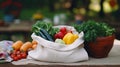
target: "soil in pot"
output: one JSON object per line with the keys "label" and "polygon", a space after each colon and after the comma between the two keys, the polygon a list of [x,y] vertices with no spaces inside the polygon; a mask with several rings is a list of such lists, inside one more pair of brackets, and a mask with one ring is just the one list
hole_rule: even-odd
{"label": "soil in pot", "polygon": [[89,56],[96,58],[103,58],[107,57],[110,51],[113,46],[114,41],[115,37],[114,34],[113,36],[103,37],[101,37],[97,38],[95,42],[92,42],[85,44],[85,48],[87,51]]}

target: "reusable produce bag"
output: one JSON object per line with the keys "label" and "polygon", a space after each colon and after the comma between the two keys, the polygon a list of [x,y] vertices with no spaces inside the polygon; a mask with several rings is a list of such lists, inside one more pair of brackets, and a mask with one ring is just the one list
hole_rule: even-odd
{"label": "reusable produce bag", "polygon": [[13,42],[12,41],[2,40],[4,41],[0,41],[0,63],[11,62],[12,60],[12,59],[9,55],[11,51],[12,49],[13,51],[12,46]]}
{"label": "reusable produce bag", "polygon": [[[79,36],[79,38],[75,40],[72,44],[68,45],[64,45],[64,44],[57,43],[50,41],[46,40],[39,36],[36,36],[34,32],[31,36],[32,38],[32,39],[37,41],[38,43],[37,48],[33,50],[29,51],[28,55],[28,59],[33,59],[41,61],[54,62],[76,62],[81,61],[88,60],[88,55],[84,48],[83,48],[84,46],[83,41],[84,43],[83,35],[84,37],[84,33],[82,32],[78,34]],[[74,29],[74,27],[69,26],[65,26],[66,28],[72,30],[74,34],[75,33],[79,33]],[[54,26],[60,28],[60,27],[64,27],[62,26]]]}

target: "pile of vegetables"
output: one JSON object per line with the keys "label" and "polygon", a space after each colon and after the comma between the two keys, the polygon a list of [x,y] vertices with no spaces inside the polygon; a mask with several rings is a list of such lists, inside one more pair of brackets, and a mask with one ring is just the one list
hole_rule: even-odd
{"label": "pile of vegetables", "polygon": [[[78,34],[74,34],[71,30],[67,30],[67,29],[68,28],[64,27],[59,28],[53,27],[52,23],[49,23],[41,21],[37,21],[33,26],[32,29],[33,33],[37,34],[36,35],[41,37],[49,41],[55,42],[56,43],[60,43],[66,45],[64,44],[68,45],[71,44],[79,37]],[[34,50],[38,44],[37,42],[33,40],[32,42],[28,41],[23,43],[23,42],[19,40],[15,42],[12,44],[12,46],[13,50],[11,51],[10,56],[13,60],[14,61],[20,60],[21,59],[25,59],[27,57],[28,53],[30,50]]]}
{"label": "pile of vegetables", "polygon": [[[41,21],[39,21],[35,23],[32,28],[33,33],[37,34],[36,35],[41,37],[49,41],[50,41],[54,42],[68,45],[72,43],[78,38],[78,34],[73,34],[71,30],[67,30],[67,28],[65,27],[58,28],[52,27],[54,26],[50,23],[48,23]],[[17,61],[22,59],[26,59],[28,55],[28,53],[30,50],[34,50],[37,46],[38,44],[34,39],[32,42],[28,41],[27,42],[23,42],[19,40],[15,42],[11,45],[12,50],[13,49],[9,54],[10,58],[11,57],[13,61]]]}
{"label": "pile of vegetables", "polygon": [[19,40],[15,42],[12,44],[13,51],[11,51],[10,56],[14,61],[20,60],[21,59],[25,59],[27,57],[28,51],[36,48],[37,44],[37,42],[33,40],[32,42],[27,42],[23,43],[23,42]]}
{"label": "pile of vegetables", "polygon": [[59,32],[58,32],[54,35],[55,41],[55,42],[68,45],[71,44],[79,37],[78,34],[73,34],[71,30],[67,30],[66,27],[61,27]]}
{"label": "pile of vegetables", "polygon": [[36,35],[41,37],[49,41],[56,42],[56,43],[69,44],[73,43],[78,37],[78,34],[71,33],[73,32],[71,30],[67,30],[67,28],[65,27],[58,28],[52,27],[54,26],[50,23],[49,23],[42,21],[38,21],[33,25],[32,29],[33,33],[37,34]]}

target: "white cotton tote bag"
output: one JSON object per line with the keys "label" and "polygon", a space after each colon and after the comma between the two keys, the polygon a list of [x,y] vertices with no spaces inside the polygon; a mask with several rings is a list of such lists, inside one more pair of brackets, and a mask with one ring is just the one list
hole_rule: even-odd
{"label": "white cotton tote bag", "polygon": [[[31,35],[32,39],[37,41],[38,43],[37,47],[35,49],[28,52],[28,56],[29,60],[30,58],[41,61],[54,62],[75,62],[88,60],[88,55],[85,49],[84,48],[84,43],[83,45],[84,39],[83,40],[84,33],[82,32],[80,33],[79,34],[79,38],[75,40],[72,44],[68,45],[64,45],[64,44],[57,43],[50,41],[46,40],[39,36],[36,36],[34,33]],[[72,33],[79,33],[73,28],[75,27],[68,26],[64,26],[68,28],[66,29],[70,29],[74,32]],[[60,27],[64,27],[62,26],[54,26],[60,28]]]}

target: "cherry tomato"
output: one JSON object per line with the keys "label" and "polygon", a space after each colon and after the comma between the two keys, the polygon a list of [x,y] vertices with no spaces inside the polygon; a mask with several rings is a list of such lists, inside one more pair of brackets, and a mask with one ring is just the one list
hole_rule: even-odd
{"label": "cherry tomato", "polygon": [[13,58],[17,55],[14,54],[11,54],[10,57]]}
{"label": "cherry tomato", "polygon": [[16,61],[20,59],[16,56],[14,57],[13,58],[14,61]]}
{"label": "cherry tomato", "polygon": [[22,58],[26,58],[27,56],[28,55],[24,52],[21,53]]}
{"label": "cherry tomato", "polygon": [[13,54],[17,54],[17,50],[13,50],[12,54],[13,52]]}
{"label": "cherry tomato", "polygon": [[22,53],[19,51],[16,52],[17,55]]}
{"label": "cherry tomato", "polygon": [[21,54],[19,54],[17,55],[18,59],[22,59],[22,58]]}

